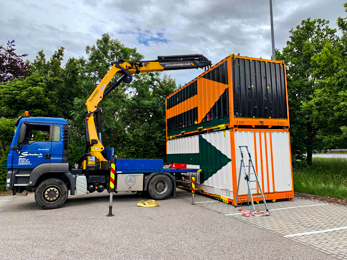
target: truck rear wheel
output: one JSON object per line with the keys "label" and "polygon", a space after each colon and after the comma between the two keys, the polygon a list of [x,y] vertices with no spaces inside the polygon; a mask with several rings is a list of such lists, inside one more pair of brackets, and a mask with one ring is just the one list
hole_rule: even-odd
{"label": "truck rear wheel", "polygon": [[159,174],[151,178],[148,185],[148,192],[149,196],[153,199],[162,200],[168,198],[172,192],[173,186],[171,179],[167,175]]}
{"label": "truck rear wheel", "polygon": [[53,209],[61,207],[65,202],[67,200],[68,194],[68,190],[66,185],[62,180],[53,178],[52,179],[48,179],[40,183],[35,192],[35,199],[38,204],[39,205],[44,209]]}

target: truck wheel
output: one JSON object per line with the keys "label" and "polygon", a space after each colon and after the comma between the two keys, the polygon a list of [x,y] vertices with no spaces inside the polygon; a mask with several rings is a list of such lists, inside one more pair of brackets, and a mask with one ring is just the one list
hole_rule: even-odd
{"label": "truck wheel", "polygon": [[167,175],[159,174],[150,179],[148,186],[148,192],[149,196],[153,199],[161,200],[165,199],[169,197],[172,191],[173,187],[173,185],[171,180]]}
{"label": "truck wheel", "polygon": [[67,199],[68,195],[68,190],[66,184],[61,180],[57,179],[53,178],[55,179],[48,179],[40,183],[35,192],[35,199],[38,204],[39,205],[44,209],[53,209],[61,207],[64,204]]}

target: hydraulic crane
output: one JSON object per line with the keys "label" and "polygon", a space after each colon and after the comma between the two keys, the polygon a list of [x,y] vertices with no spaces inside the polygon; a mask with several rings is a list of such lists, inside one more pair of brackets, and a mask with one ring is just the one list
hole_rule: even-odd
{"label": "hydraulic crane", "polygon": [[[78,162],[83,170],[88,165],[94,165],[103,169],[108,169],[108,162],[105,158],[102,152],[104,148],[101,141],[102,124],[101,119],[101,109],[97,106],[104,98],[122,82],[131,83],[133,78],[131,74],[150,72],[158,72],[168,70],[177,70],[199,68],[207,68],[211,66],[211,61],[202,55],[194,55],[157,56],[157,60],[147,61],[119,61],[112,63],[112,67],[110,69],[95,89],[86,102],[87,110],[83,115],[85,124],[86,144],[85,152]],[[120,74],[120,77],[108,87],[107,86],[116,74]],[[96,126],[95,128],[94,114],[96,118]]]}

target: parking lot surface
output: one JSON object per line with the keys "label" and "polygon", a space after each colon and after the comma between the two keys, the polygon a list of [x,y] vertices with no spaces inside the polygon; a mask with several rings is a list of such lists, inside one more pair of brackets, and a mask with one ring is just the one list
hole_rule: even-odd
{"label": "parking lot surface", "polygon": [[[278,201],[274,203],[268,202],[268,207],[271,213],[270,217],[245,217],[235,208],[223,203],[215,203],[215,200],[200,196],[197,199],[197,205],[243,222],[280,235],[284,237],[310,246],[328,254],[336,257],[340,259],[347,259],[347,208],[346,206],[327,203],[316,200],[310,200],[297,198],[293,201]],[[256,205],[257,210],[264,210],[265,206],[262,204]],[[252,210],[251,206],[244,205],[243,208]]]}
{"label": "parking lot surface", "polygon": [[[5,202],[0,205],[0,259],[149,259],[254,259],[347,259],[342,247],[346,248],[346,229],[315,234],[286,237],[287,235],[346,225],[341,214],[346,214],[346,207],[334,205],[315,206],[287,209],[279,209],[285,207],[295,207],[322,203],[297,199],[293,202],[286,201],[269,204],[269,208],[273,210],[270,217],[242,217],[234,207],[201,195],[196,195],[196,205],[192,206],[190,193],[177,189],[177,197],[162,201],[157,208],[144,208],[135,206],[137,202],[148,198],[131,195],[114,197],[113,209],[114,217],[106,217],[108,210],[108,193],[94,194],[82,196],[72,196],[62,208],[51,210],[43,210],[36,205],[33,194],[23,197],[0,197]],[[320,211],[328,214],[331,210],[338,211],[335,215],[339,222],[335,226],[324,226],[335,220],[327,217],[316,225],[311,221]],[[316,246],[320,241],[335,241],[335,251],[331,252],[322,246]],[[304,215],[304,209],[316,210],[308,215]],[[334,233],[335,238],[328,237]],[[299,213],[293,212],[300,209]]]}

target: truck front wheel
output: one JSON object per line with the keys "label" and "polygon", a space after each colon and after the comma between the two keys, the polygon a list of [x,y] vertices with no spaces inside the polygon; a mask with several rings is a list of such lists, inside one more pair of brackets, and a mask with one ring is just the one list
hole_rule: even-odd
{"label": "truck front wheel", "polygon": [[40,183],[35,192],[35,199],[38,204],[39,205],[44,209],[53,209],[61,207],[65,202],[67,200],[68,194],[68,190],[66,185],[62,180],[53,178],[52,179],[48,179]]}
{"label": "truck front wheel", "polygon": [[148,193],[150,197],[154,199],[161,200],[168,198],[172,192],[173,186],[171,179],[166,175],[160,174],[152,177],[149,182],[148,187]]}

